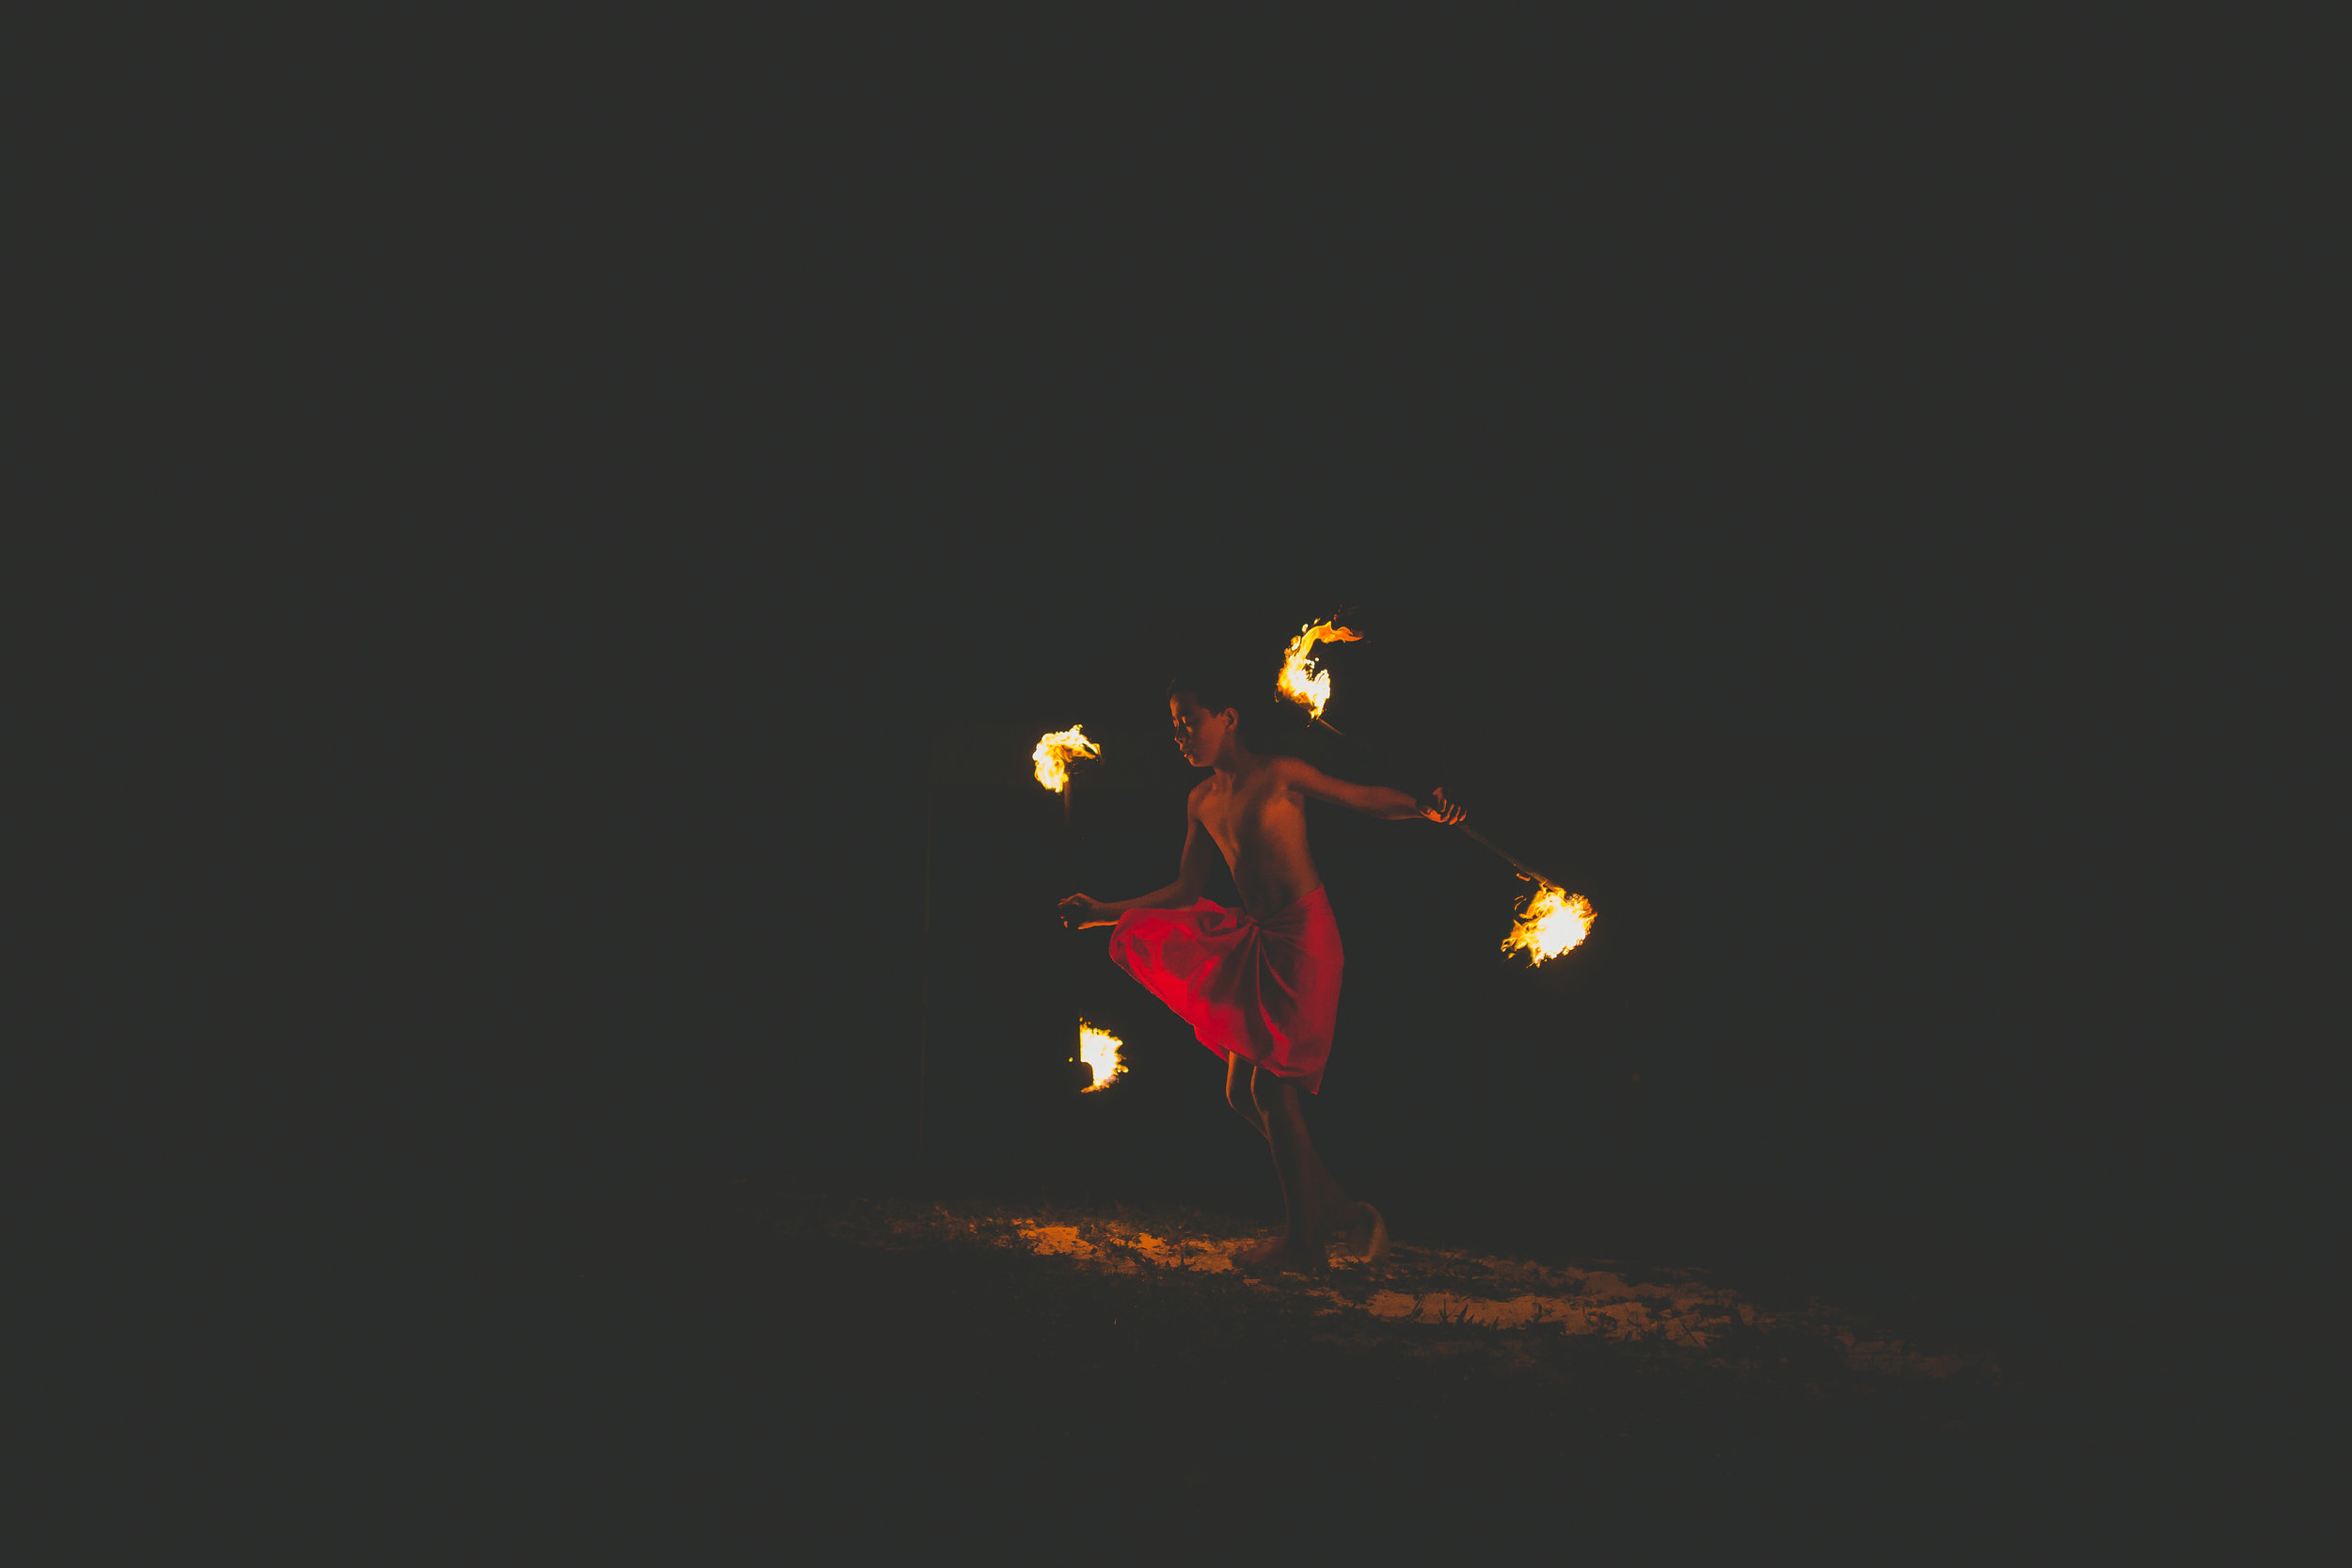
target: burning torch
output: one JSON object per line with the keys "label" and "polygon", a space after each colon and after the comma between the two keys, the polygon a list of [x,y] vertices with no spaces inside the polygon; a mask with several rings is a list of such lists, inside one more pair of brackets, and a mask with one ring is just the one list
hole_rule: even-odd
{"label": "burning torch", "polygon": [[1331,674],[1317,668],[1311,654],[1317,642],[1360,641],[1360,634],[1335,624],[1335,618],[1326,618],[1304,626],[1299,635],[1289,643],[1277,683],[1280,694],[1307,708],[1311,721],[1337,735],[1343,734],[1321,717],[1331,692]]}
{"label": "burning torch", "polygon": [[1069,730],[1049,733],[1042,736],[1033,752],[1035,775],[1041,785],[1061,796],[1066,830],[1071,819],[1071,768],[1077,760],[1100,757],[1101,746],[1084,736],[1082,726],[1073,726]]}

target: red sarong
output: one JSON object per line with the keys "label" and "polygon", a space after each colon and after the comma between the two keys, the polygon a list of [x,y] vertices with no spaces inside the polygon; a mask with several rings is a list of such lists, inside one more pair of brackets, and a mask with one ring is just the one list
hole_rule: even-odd
{"label": "red sarong", "polygon": [[1174,910],[1131,910],[1121,914],[1110,936],[1112,959],[1191,1025],[1201,1043],[1223,1058],[1233,1053],[1279,1077],[1317,1093],[1332,1040],[1343,962],[1341,941],[1326,893],[1320,884],[1281,911],[1262,921],[1206,899]]}

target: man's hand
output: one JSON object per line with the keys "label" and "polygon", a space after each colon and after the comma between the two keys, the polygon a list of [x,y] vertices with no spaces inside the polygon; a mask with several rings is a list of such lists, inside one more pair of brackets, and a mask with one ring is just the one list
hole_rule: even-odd
{"label": "man's hand", "polygon": [[1419,815],[1442,825],[1454,825],[1466,820],[1467,813],[1459,806],[1448,800],[1441,786],[1433,789],[1416,804]]}
{"label": "man's hand", "polygon": [[1120,912],[1110,909],[1100,901],[1087,895],[1074,894],[1060,900],[1057,909],[1064,927],[1071,929],[1100,926],[1116,925]]}

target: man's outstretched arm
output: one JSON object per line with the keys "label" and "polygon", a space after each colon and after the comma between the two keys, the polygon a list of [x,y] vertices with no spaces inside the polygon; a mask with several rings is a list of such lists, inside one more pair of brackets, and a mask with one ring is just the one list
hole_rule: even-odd
{"label": "man's outstretched arm", "polygon": [[1450,826],[1467,819],[1465,811],[1446,799],[1442,787],[1434,788],[1427,797],[1416,797],[1405,791],[1385,786],[1359,784],[1333,778],[1299,758],[1280,759],[1286,782],[1303,795],[1386,819],[1400,820],[1420,816]]}

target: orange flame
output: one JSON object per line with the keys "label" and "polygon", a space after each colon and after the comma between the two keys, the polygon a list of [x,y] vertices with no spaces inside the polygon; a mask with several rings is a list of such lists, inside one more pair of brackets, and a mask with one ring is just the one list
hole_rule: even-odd
{"label": "orange flame", "polygon": [[1568,894],[1547,880],[1535,879],[1537,885],[1516,913],[1515,926],[1502,946],[1506,956],[1516,950],[1526,951],[1534,966],[1571,950],[1583,942],[1596,918],[1594,908],[1583,895]]}
{"label": "orange flame", "polygon": [[1288,646],[1277,688],[1283,696],[1309,708],[1311,717],[1319,719],[1330,696],[1331,679],[1329,672],[1318,671],[1311,657],[1313,647],[1319,641],[1350,641],[1361,640],[1360,634],[1334,625],[1328,618],[1309,624]]}
{"label": "orange flame", "polygon": [[1059,792],[1066,788],[1069,781],[1068,764],[1076,756],[1100,756],[1100,746],[1085,737],[1080,725],[1065,731],[1050,733],[1042,736],[1033,752],[1036,776],[1041,784],[1052,791]]}
{"label": "orange flame", "polygon": [[1093,1072],[1093,1081],[1086,1092],[1094,1092],[1104,1088],[1127,1069],[1119,1053],[1123,1042],[1118,1037],[1080,1019],[1080,1059]]}

